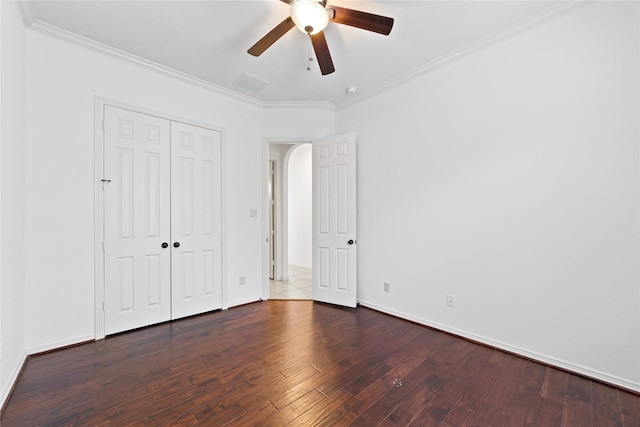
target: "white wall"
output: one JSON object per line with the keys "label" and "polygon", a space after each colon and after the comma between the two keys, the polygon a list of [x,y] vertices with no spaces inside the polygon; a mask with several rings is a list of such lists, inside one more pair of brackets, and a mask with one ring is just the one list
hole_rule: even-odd
{"label": "white wall", "polygon": [[267,104],[264,109],[262,135],[268,140],[286,142],[292,138],[306,140],[334,135],[335,114],[331,106],[324,103],[320,103],[278,104]]}
{"label": "white wall", "polygon": [[[637,2],[587,2],[518,35],[468,55],[400,87],[337,112],[337,132],[356,131],[358,138],[358,297],[361,303],[639,390],[640,390],[639,137],[639,11]],[[447,294],[456,296],[456,308],[446,307]],[[391,283],[391,293],[382,292],[384,281]]]}
{"label": "white wall", "polygon": [[0,237],[0,340],[1,344],[0,379],[0,407],[4,404],[13,382],[16,378],[26,355],[24,335],[25,287],[25,244],[24,240],[25,226],[25,177],[24,173],[25,161],[24,141],[25,109],[25,80],[24,76],[25,64],[24,52],[25,46],[25,29],[17,2],[13,1],[1,1],[0,6],[0,78]]}
{"label": "white wall", "polygon": [[303,144],[294,149],[289,156],[288,169],[288,264],[312,268],[312,155],[311,144]]}
{"label": "white wall", "polygon": [[[212,125],[224,131],[223,211],[225,226],[224,284],[227,302],[231,306],[259,299],[262,293],[262,234],[260,218],[249,218],[250,209],[262,210],[261,107],[168,76],[162,73],[34,31],[27,31],[27,85],[26,180],[27,310],[26,316],[27,346],[32,352],[94,337],[94,96],[99,96],[174,116]],[[239,276],[246,276],[246,285],[239,286]]]}

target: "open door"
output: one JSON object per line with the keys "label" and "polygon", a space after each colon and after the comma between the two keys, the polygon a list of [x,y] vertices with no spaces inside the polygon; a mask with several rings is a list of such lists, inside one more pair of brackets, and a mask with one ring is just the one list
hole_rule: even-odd
{"label": "open door", "polygon": [[314,300],[356,308],[356,141],[354,132],[320,140],[313,141],[313,277],[312,295]]}

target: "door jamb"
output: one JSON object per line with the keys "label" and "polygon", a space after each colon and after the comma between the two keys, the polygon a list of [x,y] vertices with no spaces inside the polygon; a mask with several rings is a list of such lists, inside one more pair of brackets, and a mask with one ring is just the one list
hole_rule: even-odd
{"label": "door jamb", "polygon": [[94,284],[95,340],[105,339],[105,321],[104,302],[105,288],[104,275],[105,271],[104,264],[104,199],[103,195],[104,163],[104,107],[107,105],[169,120],[217,131],[221,133],[221,203],[222,251],[221,255],[222,275],[222,310],[228,309],[226,284],[225,251],[226,231],[225,198],[225,154],[224,145],[226,132],[222,127],[174,116],[149,109],[131,105],[101,97],[95,95],[94,102],[94,217]]}

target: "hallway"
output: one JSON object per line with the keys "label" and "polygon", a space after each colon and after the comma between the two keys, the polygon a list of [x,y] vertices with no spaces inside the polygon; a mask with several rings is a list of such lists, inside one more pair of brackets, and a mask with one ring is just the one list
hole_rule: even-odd
{"label": "hallway", "polygon": [[311,269],[305,267],[301,267],[289,264],[288,269],[289,276],[288,280],[270,280],[270,299],[312,299],[312,273]]}

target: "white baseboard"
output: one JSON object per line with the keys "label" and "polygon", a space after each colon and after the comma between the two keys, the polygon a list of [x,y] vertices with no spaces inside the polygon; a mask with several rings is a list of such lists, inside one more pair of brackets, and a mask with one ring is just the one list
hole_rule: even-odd
{"label": "white baseboard", "polygon": [[20,358],[19,362],[15,365],[9,380],[5,386],[2,390],[2,394],[0,396],[0,408],[3,408],[8,399],[11,392],[17,380],[19,375],[23,368],[26,362],[27,356],[27,352],[25,351]]}
{"label": "white baseboard", "polygon": [[359,299],[358,303],[363,306],[388,314],[442,331],[492,347],[496,348],[528,358],[546,364],[609,384],[640,393],[640,383],[632,381],[569,362],[534,352],[518,347],[477,335],[442,324],[394,310],[365,301]]}
{"label": "white baseboard", "polygon": [[33,347],[27,348],[25,352],[29,355],[32,355],[45,352],[61,349],[65,347],[79,344],[84,343],[88,341],[95,341],[95,335],[89,335],[88,336],[84,336],[66,340],[50,343],[44,345]]}
{"label": "white baseboard", "polygon": [[231,302],[228,304],[228,308],[238,307],[239,306],[256,302],[262,301],[262,299],[260,298],[250,298],[250,299]]}

